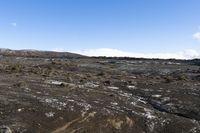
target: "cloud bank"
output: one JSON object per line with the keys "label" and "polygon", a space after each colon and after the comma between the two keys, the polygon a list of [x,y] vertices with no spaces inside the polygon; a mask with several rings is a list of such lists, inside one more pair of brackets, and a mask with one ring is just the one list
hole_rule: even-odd
{"label": "cloud bank", "polygon": [[91,49],[79,51],[75,52],[83,55],[92,56],[98,56],[115,57],[128,57],[145,58],[151,58],[168,59],[189,59],[200,58],[200,52],[199,54],[196,50],[190,49],[188,49],[183,51],[172,53],[138,53],[122,51],[117,49],[105,48],[101,48],[97,49]]}

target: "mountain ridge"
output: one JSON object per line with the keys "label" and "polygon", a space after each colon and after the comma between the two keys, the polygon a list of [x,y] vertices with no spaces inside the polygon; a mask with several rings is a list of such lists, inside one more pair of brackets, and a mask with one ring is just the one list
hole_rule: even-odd
{"label": "mountain ridge", "polygon": [[68,52],[60,52],[50,51],[34,50],[25,49],[19,50],[15,50],[4,48],[0,48],[0,55],[4,56],[8,56],[23,57],[33,57],[48,58],[77,58],[86,57],[86,56],[79,54]]}

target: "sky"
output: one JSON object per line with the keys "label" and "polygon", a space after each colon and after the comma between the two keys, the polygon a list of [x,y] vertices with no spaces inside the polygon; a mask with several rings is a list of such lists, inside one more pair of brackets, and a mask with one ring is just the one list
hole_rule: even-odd
{"label": "sky", "polygon": [[0,48],[21,49],[32,49],[43,50],[64,51],[75,52],[86,55],[93,56],[124,56],[154,58],[196,58],[200,57],[200,0],[0,0]]}

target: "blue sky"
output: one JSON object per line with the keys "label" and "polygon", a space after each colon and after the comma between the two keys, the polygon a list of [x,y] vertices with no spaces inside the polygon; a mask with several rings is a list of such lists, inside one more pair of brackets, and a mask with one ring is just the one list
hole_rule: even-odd
{"label": "blue sky", "polygon": [[121,52],[136,53],[174,53],[192,49],[196,54],[200,52],[200,0],[0,0],[0,47],[15,49],[29,49],[50,50],[81,51],[87,55],[88,50],[98,50],[103,48],[108,50],[117,50]]}

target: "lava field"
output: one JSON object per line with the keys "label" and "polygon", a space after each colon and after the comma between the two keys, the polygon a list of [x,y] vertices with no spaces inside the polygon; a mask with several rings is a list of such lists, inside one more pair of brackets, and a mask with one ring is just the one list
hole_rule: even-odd
{"label": "lava field", "polygon": [[62,58],[60,57],[56,58],[40,57],[10,56],[2,55],[0,58],[0,133],[200,133],[200,60],[169,60],[147,59],[91,57]]}

